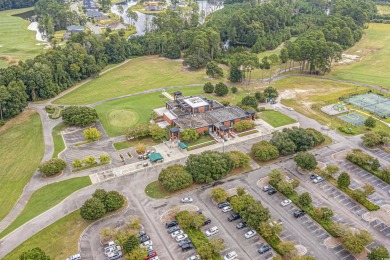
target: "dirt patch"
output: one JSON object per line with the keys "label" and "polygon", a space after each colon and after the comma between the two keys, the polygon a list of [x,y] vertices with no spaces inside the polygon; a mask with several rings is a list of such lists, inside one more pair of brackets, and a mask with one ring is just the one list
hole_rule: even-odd
{"label": "dirt patch", "polygon": [[334,248],[339,245],[341,244],[341,238],[328,237],[328,238],[324,240],[324,245],[328,247],[329,248]]}
{"label": "dirt patch", "polygon": [[333,154],[332,156],[335,161],[340,161],[338,162],[346,160],[346,158],[347,154],[351,151],[349,150],[344,150]]}
{"label": "dirt patch", "polygon": [[30,109],[25,109],[23,112],[14,118],[6,122],[4,126],[0,127],[0,133],[1,133],[12,127],[16,125],[25,123],[25,121],[29,120],[29,117],[37,111]]}
{"label": "dirt patch", "polygon": [[[361,57],[357,55],[352,55],[343,53],[342,55],[342,59],[337,63],[340,64],[346,65],[357,62],[361,60]],[[359,50],[360,52],[362,51],[360,50]]]}
{"label": "dirt patch", "polygon": [[305,92],[310,92],[310,90],[296,89],[289,89],[282,92],[279,97],[279,101],[281,99],[292,99],[296,98],[298,94],[307,93]]}
{"label": "dirt patch", "polygon": [[196,211],[200,209],[197,206],[189,204],[190,205],[184,205],[175,207],[165,212],[161,215],[160,220],[162,223],[166,223],[170,221],[174,221],[175,219],[176,214],[180,212],[185,210],[190,211]]}

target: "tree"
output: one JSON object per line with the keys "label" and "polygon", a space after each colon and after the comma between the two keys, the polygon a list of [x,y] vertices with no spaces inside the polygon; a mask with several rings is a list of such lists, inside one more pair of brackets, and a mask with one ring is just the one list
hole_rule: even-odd
{"label": "tree", "polygon": [[281,170],[277,169],[275,169],[271,170],[268,174],[268,175],[270,179],[270,181],[275,182],[273,183],[278,183],[282,180],[285,180],[286,176]]}
{"label": "tree", "polygon": [[210,192],[211,197],[218,203],[225,202],[229,196],[228,192],[223,188],[221,187],[216,187],[218,188],[213,188]]}
{"label": "tree", "polygon": [[245,188],[241,187],[237,187],[236,191],[238,196],[241,196],[246,194],[246,192]]}
{"label": "tree", "polygon": [[139,239],[134,235],[130,235],[125,242],[123,246],[124,252],[127,253],[131,253],[132,250],[138,247],[139,247]]}
{"label": "tree", "polygon": [[337,183],[338,187],[343,188],[348,188],[350,184],[350,176],[345,172],[344,172],[340,174],[337,180]]}
{"label": "tree", "polygon": [[158,179],[161,183],[164,188],[171,192],[182,189],[189,186],[193,183],[193,180],[191,174],[187,171],[183,165],[176,164],[167,167],[160,172]]}
{"label": "tree", "polygon": [[165,133],[166,133],[164,129],[162,128],[157,124],[151,124],[150,127],[149,132],[150,130],[150,136],[155,140],[159,140],[165,137]]}
{"label": "tree", "polygon": [[216,78],[224,77],[223,76],[223,70],[218,65],[215,61],[211,61],[207,63],[206,68],[206,74],[211,77]]}
{"label": "tree", "polygon": [[98,199],[93,197],[85,201],[85,202],[80,209],[80,214],[83,219],[90,220],[95,220],[101,218],[106,212],[105,207],[102,202]]}
{"label": "tree", "polygon": [[80,160],[76,158],[75,158],[71,165],[72,167],[77,169],[82,167],[82,163],[81,160]]}
{"label": "tree", "polygon": [[198,139],[199,138],[199,134],[195,129],[191,128],[186,128],[188,129],[184,129],[181,133],[180,131],[180,139],[183,140],[181,141],[192,142]]}
{"label": "tree", "polygon": [[254,122],[250,120],[242,120],[239,122],[234,124],[233,128],[238,132],[241,132],[246,130],[251,129],[254,127],[255,127],[255,122]]}
{"label": "tree", "polygon": [[375,188],[371,185],[366,183],[363,188],[365,195],[367,196],[371,195],[375,193]]}
{"label": "tree", "polygon": [[206,93],[213,93],[214,91],[214,86],[211,82],[207,82],[203,87],[203,91]]}
{"label": "tree", "polygon": [[240,67],[235,66],[231,66],[229,72],[229,74],[228,79],[232,82],[241,82],[243,78],[243,72],[238,68]]}
{"label": "tree", "polygon": [[124,198],[119,192],[115,191],[108,191],[106,197],[104,201],[104,205],[106,210],[106,212],[111,212],[116,210],[120,208],[124,205]]}
{"label": "tree", "polygon": [[175,217],[182,229],[199,229],[204,223],[206,219],[206,217],[202,214],[198,214],[197,212],[184,210],[185,211],[180,211]]}
{"label": "tree", "polygon": [[333,211],[330,209],[326,207],[322,207],[324,208],[314,208],[314,214],[318,220],[319,219],[325,221],[330,221],[331,217],[335,216],[334,215]]}
{"label": "tree", "polygon": [[158,116],[158,114],[154,111],[152,111],[150,115],[150,119],[153,120],[155,120]]}
{"label": "tree", "polygon": [[143,143],[139,143],[135,145],[135,149],[138,154],[142,154],[145,153],[146,149],[146,145]]}
{"label": "tree", "polygon": [[309,193],[307,192],[305,192],[301,194],[298,199],[298,202],[301,206],[306,207],[310,206],[312,202],[312,199]]}
{"label": "tree", "polygon": [[225,96],[229,91],[228,87],[222,82],[220,82],[215,85],[215,89],[214,92],[219,96]]}
{"label": "tree", "polygon": [[125,257],[126,260],[144,260],[148,255],[146,248],[136,247],[128,254]]}
{"label": "tree", "polygon": [[209,260],[213,259],[213,251],[209,244],[202,242],[197,248],[197,252],[199,255],[201,260],[202,259]]}
{"label": "tree", "polygon": [[85,158],[82,161],[82,162],[86,167],[91,166],[96,164],[96,158],[93,156],[89,156]]}
{"label": "tree", "polygon": [[93,142],[99,140],[102,134],[102,133],[97,130],[97,128],[93,127],[94,128],[90,128],[86,129],[83,131],[84,137],[88,142]]}
{"label": "tree", "polygon": [[79,126],[84,127],[91,124],[96,122],[98,120],[98,116],[96,110],[93,108],[88,107],[84,106],[68,106],[70,107],[65,107],[63,111],[62,112],[62,116],[63,120],[66,125],[75,126]]}
{"label": "tree", "polygon": [[5,108],[6,102],[11,96],[10,95],[6,87],[3,85],[4,86],[0,86],[0,120],[3,120],[3,109]]}
{"label": "tree", "polygon": [[45,175],[48,176],[54,175],[60,172],[66,168],[66,163],[63,159],[59,158],[53,158],[49,160],[44,162],[39,165],[38,170]]}
{"label": "tree", "polygon": [[234,94],[238,92],[238,88],[234,86],[232,87],[231,88],[231,92]]}
{"label": "tree", "polygon": [[372,117],[371,116],[367,118],[364,123],[365,126],[370,128],[374,128],[376,125],[376,120]]}
{"label": "tree", "polygon": [[107,154],[103,154],[99,156],[99,160],[101,164],[108,164],[110,161],[110,156]]}
{"label": "tree", "polygon": [[255,109],[256,110],[257,110],[258,104],[258,103],[257,99],[253,96],[244,96],[246,97],[242,98],[242,102],[241,100],[242,105],[249,106]]}
{"label": "tree", "polygon": [[249,226],[253,227],[257,227],[259,226],[261,222],[267,221],[271,216],[267,207],[265,209],[260,201],[255,201],[255,202],[248,205],[245,211],[244,211],[239,215],[241,215],[243,219],[245,219],[248,225]]}
{"label": "tree", "polygon": [[334,165],[327,165],[324,170],[325,176],[323,176],[327,178],[333,176],[335,174],[339,171],[339,167]]}
{"label": "tree", "polygon": [[372,251],[368,253],[367,256],[369,260],[380,260],[385,259],[390,257],[388,250],[383,246],[378,246],[370,250]]}
{"label": "tree", "polygon": [[294,160],[299,167],[305,170],[311,171],[315,169],[317,165],[317,162],[315,156],[309,153],[303,152],[299,152],[294,158]]}
{"label": "tree", "polygon": [[229,173],[233,168],[233,164],[229,156],[226,154],[215,151],[206,151],[199,154],[193,154],[189,156],[186,162],[186,170],[191,174],[193,178],[196,183],[208,183],[214,180],[220,179]]}
{"label": "tree", "polygon": [[107,191],[103,189],[96,189],[94,193],[93,192],[92,197],[99,199],[104,205],[105,203],[106,198],[107,194]]}
{"label": "tree", "polygon": [[226,153],[230,158],[233,164],[233,168],[235,168],[247,166],[250,160],[250,157],[246,154],[243,153],[239,151],[230,151]]}
{"label": "tree", "polygon": [[261,161],[268,161],[276,158],[279,156],[279,152],[277,148],[278,147],[273,146],[270,142],[263,140],[252,145],[251,152],[254,158]]}
{"label": "tree", "polygon": [[287,155],[291,154],[295,152],[297,148],[296,144],[291,140],[287,132],[274,132],[270,141],[271,144],[278,148],[280,154],[283,155]]}
{"label": "tree", "polygon": [[254,203],[255,203],[254,197],[248,194],[244,194],[242,195],[230,197],[230,205],[234,211],[240,213],[240,214],[246,210],[248,206]]}
{"label": "tree", "polygon": [[130,24],[134,25],[134,21],[135,23],[138,19],[138,14],[134,11],[129,8],[128,8],[126,12],[126,16],[129,20],[130,18]]}
{"label": "tree", "polygon": [[277,246],[278,250],[278,254],[279,253],[284,256],[292,256],[296,249],[294,243],[290,241],[285,241],[287,242],[280,242]]}
{"label": "tree", "polygon": [[256,93],[255,91],[255,98],[256,98],[258,102],[265,102],[266,100],[265,94],[261,92],[257,91]]}
{"label": "tree", "polygon": [[286,180],[281,180],[278,184],[278,188],[282,194],[286,195],[287,196],[292,195],[294,191],[294,187],[293,187],[292,183],[287,182]]}
{"label": "tree", "polygon": [[32,249],[31,249],[22,253],[19,257],[20,260],[49,260],[52,259],[48,256],[46,254],[41,248],[37,247]]}
{"label": "tree", "polygon": [[381,144],[382,140],[382,139],[381,135],[377,132],[366,132],[362,137],[362,139],[364,146],[371,148],[375,147]]}
{"label": "tree", "polygon": [[224,242],[224,240],[220,238],[211,238],[210,241],[210,246],[212,251],[214,255],[218,255],[225,247]]}
{"label": "tree", "polygon": [[274,88],[270,86],[268,87],[264,90],[264,93],[267,98],[271,98],[273,99],[277,97],[278,97],[278,90],[277,92],[276,88]]}
{"label": "tree", "polygon": [[365,247],[373,242],[373,238],[371,234],[368,231],[364,230],[359,230],[361,231],[354,232],[347,235],[342,238],[342,241],[345,248],[352,253],[360,253],[364,251]]}
{"label": "tree", "polygon": [[270,225],[269,223],[265,222],[261,222],[259,226],[259,229],[262,236],[266,238],[270,238],[278,235],[282,232],[283,226],[280,224],[273,225],[275,224]]}

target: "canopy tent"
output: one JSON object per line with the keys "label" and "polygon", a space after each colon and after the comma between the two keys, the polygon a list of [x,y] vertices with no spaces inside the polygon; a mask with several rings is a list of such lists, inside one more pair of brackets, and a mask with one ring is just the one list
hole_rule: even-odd
{"label": "canopy tent", "polygon": [[155,153],[157,152],[151,154],[150,153],[149,158],[151,162],[155,162],[163,160],[163,156],[159,153]]}
{"label": "canopy tent", "polygon": [[179,142],[178,145],[181,149],[186,149],[188,147],[185,143],[181,142]]}

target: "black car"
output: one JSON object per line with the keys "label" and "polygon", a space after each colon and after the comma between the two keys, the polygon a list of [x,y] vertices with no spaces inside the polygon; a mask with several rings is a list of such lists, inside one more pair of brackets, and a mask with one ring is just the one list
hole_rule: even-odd
{"label": "black car", "polygon": [[239,223],[236,225],[237,230],[238,229],[241,229],[245,227],[246,227],[246,222],[244,221]]}
{"label": "black car", "polygon": [[276,191],[278,190],[272,189],[268,191],[268,195],[272,195],[278,192]]}
{"label": "black car", "polygon": [[192,241],[188,238],[183,240],[179,242],[178,243],[179,247],[181,247],[186,244],[192,243]]}
{"label": "black car", "polygon": [[223,203],[218,203],[218,208],[223,208],[227,206],[230,206],[230,203],[228,202],[221,202]]}
{"label": "black car", "polygon": [[231,222],[236,220],[240,218],[240,215],[237,213],[233,213],[232,215],[228,217],[228,221],[230,221]]}
{"label": "black car", "polygon": [[294,212],[294,217],[297,218],[301,217],[305,215],[305,212],[303,210],[299,210]]}
{"label": "black car", "polygon": [[142,229],[139,233],[139,237],[144,236],[142,235],[146,235],[145,231],[143,230]]}
{"label": "black car", "polygon": [[313,180],[317,178],[318,177],[320,177],[316,174],[312,174],[310,177],[311,180]]}
{"label": "black car", "polygon": [[258,250],[258,251],[260,254],[264,254],[264,253],[269,251],[270,249],[271,251],[271,246],[267,245],[265,245],[261,246]]}
{"label": "black car", "polygon": [[143,243],[150,240],[150,237],[147,235],[142,235],[144,236],[140,236],[139,239],[140,243]]}
{"label": "black car", "polygon": [[165,224],[166,226],[166,228],[170,228],[171,227],[179,225],[178,224],[178,222],[176,221],[172,221],[170,222],[169,222]]}
{"label": "black car", "polygon": [[183,252],[193,249],[194,249],[194,245],[192,243],[189,243],[185,244],[181,247]]}
{"label": "black car", "polygon": [[198,214],[203,214],[202,210],[200,209],[195,212]]}
{"label": "black car", "polygon": [[206,217],[205,223],[204,221],[203,226],[207,225],[211,223],[211,219],[207,218]]}
{"label": "black car", "polygon": [[169,228],[168,227],[168,232],[169,234],[179,230],[181,229],[180,226],[174,226]]}

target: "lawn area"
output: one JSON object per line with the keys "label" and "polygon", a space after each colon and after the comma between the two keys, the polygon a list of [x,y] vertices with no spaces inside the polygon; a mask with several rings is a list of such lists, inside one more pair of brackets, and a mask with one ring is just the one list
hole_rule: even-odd
{"label": "lawn area", "polygon": [[207,142],[215,140],[209,135],[201,135],[200,138],[194,141],[190,142],[184,142],[188,147],[196,145]]}
{"label": "lawn area", "polygon": [[9,121],[2,127],[0,127],[0,167],[1,171],[0,200],[0,221],[7,215],[21,195],[23,189],[27,183],[31,178],[42,159],[44,151],[44,145],[42,129],[42,124],[38,113],[32,110],[25,110],[22,114]]}
{"label": "lawn area", "polygon": [[57,157],[59,153],[65,149],[65,144],[62,136],[61,133],[66,127],[64,123],[62,121],[61,123],[54,127],[52,131],[53,140],[54,144],[54,149],[53,158]]}
{"label": "lawn area", "polygon": [[162,185],[160,181],[156,180],[148,184],[145,188],[145,192],[149,197],[157,199],[166,198],[195,189],[202,185],[199,184],[193,184],[183,189],[173,192],[171,192],[165,189]]}
{"label": "lawn area", "polygon": [[124,141],[116,143],[113,144],[116,150],[120,150],[128,148],[133,147],[139,143],[143,143],[147,146],[153,146],[159,144],[152,139],[150,138],[145,138],[143,139],[137,139],[129,141]]}
{"label": "lawn area", "polygon": [[383,15],[390,14],[390,6],[386,5],[377,5],[378,13]]}
{"label": "lawn area", "polygon": [[39,232],[24,242],[3,258],[3,260],[10,260],[19,259],[19,255],[23,252],[36,247],[43,249],[52,259],[65,259],[69,256],[78,253],[78,243],[81,233],[86,229],[90,222],[82,219],[79,210],[77,210],[52,224]]}
{"label": "lawn area", "polygon": [[36,39],[36,32],[26,29],[30,23],[20,17],[14,16],[12,15],[19,14],[33,10],[33,8],[24,8],[26,9],[21,9],[2,11],[0,13],[0,60],[0,67],[5,67],[9,65],[15,65],[20,60],[25,60],[29,58],[32,58],[39,54],[43,49],[43,45],[36,45],[39,43]]}
{"label": "lawn area", "polygon": [[[283,104],[293,108],[298,112],[319,122],[333,129],[336,129],[341,126],[346,126],[345,122],[340,120],[336,117],[332,117],[320,111],[319,108],[323,106],[337,102],[337,101],[340,96],[349,94],[355,92],[357,87],[355,85],[313,78],[297,77],[293,77],[280,80],[273,83],[272,86],[277,88],[281,95]],[[357,127],[347,126],[352,128],[357,134],[361,134],[367,131],[364,126]],[[380,130],[389,131],[389,127],[382,123],[377,122],[376,130]],[[370,89],[363,87],[358,87],[359,91]]]}
{"label": "lawn area", "polygon": [[47,185],[34,192],[31,197],[26,206],[17,218],[0,234],[0,239],[17,228],[35,217],[48,210],[59,203],[68,196],[74,192],[91,184],[91,179],[88,176],[84,177],[80,177],[67,180]]}
{"label": "lawn area", "polygon": [[54,103],[61,104],[88,104],[107,99],[124,95],[140,92],[151,89],[162,88],[172,86],[180,86],[192,84],[201,84],[209,81],[203,69],[195,71],[189,71],[185,69],[180,61],[171,60],[154,56],[147,56],[145,57],[135,58],[124,65],[110,71],[98,78],[93,80],[64,96],[54,101]]}
{"label": "lawn area", "polygon": [[260,118],[272,126],[276,128],[281,126],[288,125],[296,122],[297,121],[284,114],[277,111],[269,110],[265,110],[260,113]]}
{"label": "lawn area", "polygon": [[342,65],[332,67],[333,72],[330,75],[335,78],[370,84],[384,87],[385,88],[390,89],[390,74],[388,73],[390,70],[390,58],[389,54],[390,50],[390,24],[381,24],[371,23],[365,33],[362,39],[350,49],[345,52],[348,54],[357,55],[363,58],[361,61],[348,65]]}

